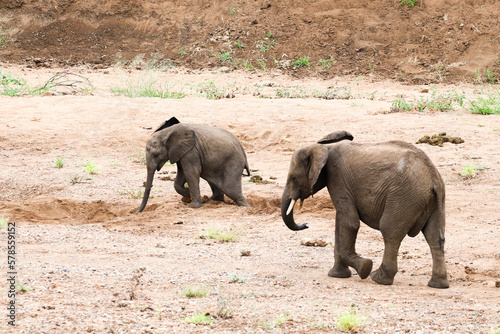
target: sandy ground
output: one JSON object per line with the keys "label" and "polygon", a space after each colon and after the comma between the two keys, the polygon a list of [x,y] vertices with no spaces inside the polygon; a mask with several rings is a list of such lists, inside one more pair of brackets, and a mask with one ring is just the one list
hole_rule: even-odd
{"label": "sandy ground", "polygon": [[[73,95],[0,97],[0,217],[17,223],[17,281],[28,291],[17,294],[17,333],[117,333],[286,332],[290,333],[339,332],[336,323],[341,314],[353,308],[364,321],[360,333],[489,333],[500,325],[500,288],[495,287],[500,278],[499,240],[500,236],[500,151],[500,117],[473,115],[458,106],[450,112],[387,113],[397,94],[413,100],[426,86],[406,86],[391,82],[372,82],[369,77],[328,80],[301,80],[270,74],[168,71],[155,73],[117,69],[91,71],[83,68],[73,70],[89,79],[94,86],[93,95]],[[447,193],[446,258],[451,288],[439,291],[426,286],[431,272],[431,255],[422,234],[404,240],[400,250],[399,271],[392,286],[381,286],[355,276],[343,280],[326,276],[333,263],[333,247],[307,247],[300,244],[304,238],[333,240],[334,210],[326,190],[306,201],[302,210],[296,212],[297,222],[309,222],[310,229],[296,233],[288,230],[280,219],[279,206],[292,152],[299,147],[306,146],[335,130],[351,131],[357,142],[374,142],[397,139],[413,143],[423,136],[444,132],[465,139],[461,145],[447,143],[442,147],[417,145],[430,156],[445,180]],[[166,166],[155,178],[153,195],[144,213],[136,214],[146,174],[145,165],[139,162],[151,129],[174,115],[183,122],[200,123],[227,128],[239,138],[247,152],[250,168],[270,184],[256,184],[243,177],[243,192],[252,208],[242,208],[229,203],[207,202],[201,209],[192,209],[183,203],[166,177],[174,177],[175,166]],[[134,98],[113,95],[109,88],[151,77],[165,81],[188,94],[184,99]],[[383,245],[380,233],[362,224],[357,243],[357,252],[372,259],[376,269],[382,259]],[[352,99],[322,99],[260,98],[280,90],[326,91],[328,87],[348,89]],[[3,67],[3,72],[25,77],[29,83],[38,84],[47,81],[56,70],[32,70],[19,67]],[[210,81],[236,96],[212,101],[199,92],[199,84]],[[238,236],[235,241],[226,243],[200,238],[209,228],[232,229]],[[485,167],[476,178],[466,180],[458,174],[467,163]],[[470,86],[437,86],[438,92],[462,91],[471,99],[479,88]],[[205,312],[214,320],[210,325],[191,325],[185,318]],[[202,298],[186,298],[182,292],[187,288],[206,288],[208,294]],[[91,176],[83,171],[89,161],[98,166],[99,172]],[[6,255],[7,229],[1,229],[0,248]],[[2,315],[0,331],[14,332]],[[55,158],[63,157],[64,168],[54,168]],[[4,311],[7,299],[4,283],[1,290]],[[208,185],[202,181],[202,195],[210,195]],[[225,309],[230,317],[218,317]],[[2,276],[6,273],[4,258]]]}

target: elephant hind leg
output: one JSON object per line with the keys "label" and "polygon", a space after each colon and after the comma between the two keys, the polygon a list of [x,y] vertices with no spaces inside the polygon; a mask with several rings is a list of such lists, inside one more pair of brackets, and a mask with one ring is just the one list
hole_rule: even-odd
{"label": "elephant hind leg", "polygon": [[221,186],[221,190],[231,199],[239,206],[250,206],[245,199],[242,194],[241,172],[240,172],[226,178]]}
{"label": "elephant hind leg", "polygon": [[427,285],[434,288],[449,288],[449,283],[447,279],[447,273],[444,255],[444,245],[445,241],[444,234],[445,221],[444,214],[441,210],[436,210],[432,215],[422,231],[428,244],[429,244],[432,256],[433,263],[432,272],[432,276]]}
{"label": "elephant hind leg", "polygon": [[215,184],[213,182],[207,181],[209,184],[211,188],[213,194],[211,198],[211,199],[216,201],[220,201],[224,202],[224,194],[220,188]]}

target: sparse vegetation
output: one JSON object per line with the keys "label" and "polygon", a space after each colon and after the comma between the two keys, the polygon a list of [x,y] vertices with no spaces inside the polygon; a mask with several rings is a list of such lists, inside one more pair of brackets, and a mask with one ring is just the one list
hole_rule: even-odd
{"label": "sparse vegetation", "polygon": [[461,176],[465,179],[470,179],[474,178],[478,176],[478,171],[485,169],[485,167],[483,166],[477,166],[473,163],[471,163],[469,164],[463,165],[462,170],[460,173]]}
{"label": "sparse vegetation", "polygon": [[0,95],[4,95],[14,97],[14,96],[31,95],[40,95],[50,91],[51,87],[50,85],[46,85],[39,87],[30,87],[25,79],[16,77],[11,73],[4,74],[2,71],[2,68],[0,68]]}
{"label": "sparse vegetation", "polygon": [[245,44],[244,46],[238,39],[234,44],[235,44],[235,46],[239,48],[240,49],[241,49],[245,48]]}
{"label": "sparse vegetation", "polygon": [[85,164],[85,173],[89,174],[90,175],[95,175],[99,173],[100,171],[100,170],[96,164],[90,161]]}
{"label": "sparse vegetation", "polygon": [[233,273],[231,273],[229,279],[229,283],[238,283],[242,284],[247,282],[247,279],[242,274],[240,275]]}
{"label": "sparse vegetation", "polygon": [[197,325],[208,325],[212,323],[214,321],[205,313],[199,313],[201,314],[196,314],[190,317],[186,317],[184,320],[185,322],[190,323]]}
{"label": "sparse vegetation", "polygon": [[234,97],[234,94],[231,88],[229,87],[222,88],[217,86],[213,81],[207,81],[197,86],[197,88],[198,92],[204,94],[207,99],[216,100],[226,98],[230,98]]}
{"label": "sparse vegetation", "polygon": [[182,295],[188,298],[200,298],[205,297],[208,291],[208,288],[204,287],[205,288],[195,288],[187,287],[182,291]]}
{"label": "sparse vegetation", "polygon": [[364,318],[361,316],[357,314],[355,307],[351,307],[351,310],[348,311],[342,314],[337,321],[337,326],[340,330],[344,332],[354,333],[362,326],[364,322]]}
{"label": "sparse vegetation", "polygon": [[187,95],[181,91],[173,91],[171,85],[167,84],[163,84],[159,82],[153,78],[146,78],[136,82],[128,81],[124,87],[111,87],[111,92],[117,95],[121,95],[132,98],[143,97],[156,97],[164,99],[179,99],[183,98]]}
{"label": "sparse vegetation", "polygon": [[2,216],[1,218],[0,216],[0,229],[2,229],[6,227],[8,225],[9,219]]}
{"label": "sparse vegetation", "polygon": [[272,37],[272,33],[270,32],[265,34],[266,37],[264,39],[260,40],[257,41],[256,44],[257,49],[263,53],[265,53],[271,49],[273,49],[278,43],[273,39],[274,40],[269,39]]}
{"label": "sparse vegetation", "polygon": [[228,10],[230,16],[234,15],[235,13],[236,15],[236,9],[232,4],[229,8],[229,12]]}
{"label": "sparse vegetation", "polygon": [[310,57],[308,56],[303,56],[293,62],[292,63],[291,65],[295,68],[308,67],[310,67]]}
{"label": "sparse vegetation", "polygon": [[240,237],[242,232],[241,230],[237,230],[233,228],[227,228],[209,227],[198,237],[201,239],[210,239],[215,240],[221,243],[227,242],[231,242],[236,241]]}
{"label": "sparse vegetation", "polygon": [[145,152],[139,152],[134,156],[129,159],[133,162],[145,165],[147,164]]}
{"label": "sparse vegetation", "polygon": [[471,113],[487,115],[492,114],[500,114],[500,89],[493,89],[493,90],[486,92],[486,97],[479,97],[473,101],[469,101],[469,107],[467,108]]}
{"label": "sparse vegetation", "polygon": [[229,307],[230,303],[230,301],[229,297],[223,294],[219,294],[218,298],[217,299],[217,308],[215,312],[215,317],[223,319],[227,319],[232,318],[232,316],[233,310]]}
{"label": "sparse vegetation", "polygon": [[144,194],[144,191],[142,190],[135,191],[131,189],[127,189],[125,190],[121,190],[117,192],[121,195],[129,195],[130,197],[135,199],[142,198]]}
{"label": "sparse vegetation", "polygon": [[251,256],[251,250],[245,249],[241,249],[240,251],[240,255],[243,256]]}
{"label": "sparse vegetation", "polygon": [[74,175],[70,178],[70,183],[73,185],[79,183],[83,180],[83,176],[76,174]]}
{"label": "sparse vegetation", "polygon": [[402,0],[401,3],[402,6],[407,5],[409,7],[414,7],[417,2],[417,0]]}
{"label": "sparse vegetation", "polygon": [[55,168],[59,168],[59,169],[64,167],[64,161],[63,157],[58,156],[54,161],[54,166]]}
{"label": "sparse vegetation", "polygon": [[0,50],[6,48],[7,48],[7,42],[8,42],[10,38],[8,32],[4,27],[0,26]]}
{"label": "sparse vegetation", "polygon": [[325,70],[329,69],[332,65],[334,61],[334,59],[331,55],[328,59],[323,59],[323,58],[318,61],[321,66],[323,70]]}

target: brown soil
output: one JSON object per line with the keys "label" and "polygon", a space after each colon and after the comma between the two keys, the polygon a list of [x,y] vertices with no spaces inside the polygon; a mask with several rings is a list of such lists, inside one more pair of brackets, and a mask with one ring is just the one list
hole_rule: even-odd
{"label": "brown soil", "polygon": [[[116,63],[133,63],[133,67],[146,66],[137,60],[154,58],[170,66],[181,65],[186,68],[201,69],[217,67],[240,68],[246,59],[249,65],[261,70],[262,60],[268,69],[277,67],[297,77],[316,75],[327,78],[339,75],[367,75],[416,83],[457,82],[477,79],[476,70],[481,74],[481,80],[487,80],[486,70],[496,74],[496,79],[500,81],[500,16],[497,0],[418,0],[415,7],[402,6],[400,0],[371,1],[338,0],[334,1],[272,1],[268,0],[242,1],[135,1],[125,0],[97,1],[55,0],[49,1],[18,0],[0,2],[0,24],[10,37],[6,48],[0,50],[0,59],[16,64],[57,67],[87,64],[95,68],[101,68]],[[291,63],[304,56],[310,56],[311,67],[295,68]],[[333,61],[329,69],[323,68],[318,61],[332,57]],[[222,60],[216,57],[228,52],[231,56]],[[245,48],[236,47],[236,42],[241,43]]]}
{"label": "brown soil", "polygon": [[[333,82],[245,72],[222,73],[201,71],[193,76],[175,68],[156,75],[178,86],[211,80],[218,85],[234,82],[235,98],[210,100],[194,92],[181,100],[149,98],[133,99],[111,95],[108,87],[145,76],[145,72],[119,69],[95,70],[79,67],[72,70],[86,77],[95,88],[93,96],[64,95],[50,96],[0,97],[0,216],[17,223],[17,280],[28,290],[17,294],[17,331],[7,326],[3,315],[0,329],[17,333],[216,333],[277,332],[302,333],[339,332],[335,324],[339,316],[353,307],[365,320],[360,333],[488,333],[499,326],[500,304],[500,259],[498,249],[500,230],[500,169],[500,121],[497,116],[473,115],[459,107],[449,112],[388,113],[394,97],[418,95],[423,87],[345,78],[336,84],[352,87],[351,100],[291,99],[263,99],[251,93],[257,85],[272,89],[295,87],[323,90]],[[463,144],[444,143],[442,147],[420,144],[441,172],[447,187],[446,258],[451,288],[442,291],[427,287],[432,263],[429,249],[422,235],[404,240],[399,254],[399,271],[392,286],[377,285],[369,278],[362,281],[357,275],[343,280],[326,276],[333,263],[334,209],[325,189],[305,202],[302,210],[295,212],[298,223],[309,222],[310,229],[291,233],[280,219],[279,206],[292,152],[340,129],[349,131],[357,142],[375,142],[396,139],[414,143],[425,134],[442,133],[463,138]],[[255,183],[243,177],[243,192],[252,208],[242,208],[230,203],[207,201],[201,209],[190,209],[173,190],[174,166],[167,166],[156,177],[151,198],[143,214],[136,214],[146,171],[140,160],[147,137],[155,127],[174,115],[183,122],[208,124],[229,129],[243,142],[252,171],[271,183]],[[380,265],[384,245],[379,232],[361,225],[356,251],[374,260],[374,269]],[[57,69],[32,69],[7,65],[2,71],[24,77],[31,84],[46,82]],[[238,239],[224,244],[201,236],[213,227],[236,230]],[[215,320],[209,325],[188,324],[184,318],[206,312]],[[476,178],[466,179],[459,175],[463,165],[485,166]],[[188,287],[209,289],[205,298],[187,299],[181,292]],[[91,160],[101,170],[92,176],[84,173],[84,165]],[[6,254],[6,229],[0,229],[1,251]],[[327,247],[307,247],[300,242],[307,238],[317,245],[328,243]],[[57,156],[64,157],[64,168],[53,167]],[[232,314],[228,319],[218,316],[225,307]],[[459,87],[438,85],[439,93]],[[210,195],[208,184],[202,182],[202,195]],[[7,298],[4,292],[1,304],[5,311]],[[461,86],[470,95],[475,87]]]}

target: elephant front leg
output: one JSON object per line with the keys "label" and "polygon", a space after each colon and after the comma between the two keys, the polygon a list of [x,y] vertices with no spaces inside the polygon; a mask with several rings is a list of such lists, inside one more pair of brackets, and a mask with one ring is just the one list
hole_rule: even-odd
{"label": "elephant front leg", "polygon": [[[182,168],[184,177],[188,185],[188,189],[184,188],[184,182],[181,186],[188,191],[188,195],[191,199],[190,207],[194,208],[198,208],[202,206],[201,198],[200,194],[199,183],[200,178],[201,168],[195,168],[192,166],[187,166],[190,168]],[[179,183],[176,188],[176,190],[183,195],[177,188],[179,187]],[[181,182],[182,180],[178,181]],[[177,182],[177,177],[176,180]]]}
{"label": "elephant front leg", "polygon": [[174,187],[177,193],[186,198],[190,198],[190,194],[189,189],[185,187],[185,185],[187,181],[185,176],[180,166],[178,166],[177,170],[177,174],[174,183]]}
{"label": "elephant front leg", "polygon": [[356,213],[350,214],[337,212],[335,232],[335,263],[333,268],[329,272],[329,276],[343,278],[350,277],[351,273],[348,266],[354,267],[361,279],[365,279],[371,272],[373,264],[372,260],[363,258],[358,255],[355,250],[355,244],[360,223]]}

